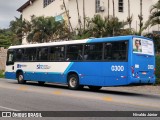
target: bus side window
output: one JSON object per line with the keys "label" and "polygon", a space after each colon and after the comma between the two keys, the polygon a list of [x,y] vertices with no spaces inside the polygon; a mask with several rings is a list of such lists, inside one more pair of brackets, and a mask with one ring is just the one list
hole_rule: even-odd
{"label": "bus side window", "polygon": [[48,60],[48,47],[40,47],[42,48],[38,48],[37,51],[37,60]]}
{"label": "bus side window", "polygon": [[63,61],[64,59],[64,55],[65,57],[64,53],[66,53],[64,51],[64,49],[65,51],[64,46],[52,46],[51,48],[50,46],[49,56],[49,60],[52,61]]}
{"label": "bus side window", "polygon": [[16,52],[16,61],[23,61],[24,57],[23,59],[24,55],[24,49],[19,49],[15,50]]}
{"label": "bus side window", "polygon": [[81,61],[83,58],[82,52],[83,50],[83,45],[68,45],[67,48],[66,59],[67,61],[72,60]]}
{"label": "bus side window", "polygon": [[35,61],[37,59],[36,56],[36,48],[27,48],[25,51],[25,55],[24,59],[27,61]]}
{"label": "bus side window", "polygon": [[103,44],[101,43],[96,43],[94,44],[86,44],[85,47],[84,51],[85,49],[84,55],[84,59],[89,60],[102,60],[102,52]]}
{"label": "bus side window", "polygon": [[112,43],[105,43],[104,55],[104,59],[108,61],[110,61],[112,57]]}
{"label": "bus side window", "polygon": [[126,61],[127,59],[127,47],[128,45],[126,41],[120,41],[118,42],[113,42],[105,43],[104,56],[104,60],[109,61]]}

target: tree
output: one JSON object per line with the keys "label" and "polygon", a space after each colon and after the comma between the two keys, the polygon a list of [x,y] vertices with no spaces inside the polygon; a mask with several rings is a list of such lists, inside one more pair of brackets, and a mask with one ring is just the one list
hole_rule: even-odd
{"label": "tree", "polygon": [[142,0],[140,0],[140,14],[138,15],[139,21],[140,22],[139,25],[139,35],[143,34],[142,33],[143,28],[142,30],[143,24],[143,20],[142,7]]}
{"label": "tree", "polygon": [[22,31],[24,23],[22,20],[22,16],[21,14],[20,18],[15,17],[15,20],[11,21],[10,24],[10,29],[12,32],[13,33],[16,35],[16,41],[15,39],[14,43],[21,44],[22,43],[22,39],[24,35],[24,33]]}
{"label": "tree", "polygon": [[160,55],[160,34],[156,33],[149,33],[143,36],[153,39],[155,48],[155,52],[159,55]]}
{"label": "tree", "polygon": [[9,29],[5,29],[1,30],[0,28],[0,47],[8,48],[11,44],[12,39],[12,35]]}
{"label": "tree", "polygon": [[63,4],[65,9],[65,13],[66,13],[69,24],[69,28],[71,29],[71,32],[73,32],[73,28],[70,21],[69,11],[67,11],[66,5],[64,0],[63,0]]}
{"label": "tree", "polygon": [[112,0],[113,8],[113,17],[115,17],[115,9],[114,0]]}
{"label": "tree", "polygon": [[129,25],[129,29],[131,30],[132,17],[130,11],[130,0],[128,0],[128,14],[127,21]]}
{"label": "tree", "polygon": [[92,19],[89,19],[88,17],[86,26],[87,30],[86,28],[85,31],[83,31],[81,36],[80,37],[79,30],[78,31],[77,37],[74,38],[77,38],[82,39],[90,37],[103,37],[117,35],[122,35],[121,32],[122,30],[124,34],[123,26],[124,27],[127,23],[128,22],[123,22],[119,21],[119,19],[115,17],[110,17],[108,20],[108,17],[103,18],[99,15],[95,15]]}
{"label": "tree", "polygon": [[118,21],[120,20],[116,17],[112,17],[114,16],[110,17],[109,19],[104,18],[107,19],[105,21],[107,22],[107,26],[105,27],[106,29],[106,33],[104,34],[108,36],[123,35],[121,32],[124,31],[124,26],[128,24],[129,23],[122,21]]}
{"label": "tree", "polygon": [[78,0],[76,0],[77,8],[78,20],[79,28],[80,26],[80,31],[82,31],[82,30],[81,23],[82,25],[81,20],[79,11],[79,7]]}
{"label": "tree", "polygon": [[[116,18],[115,17],[115,9],[114,0],[112,0],[113,8],[113,18]],[[113,37],[115,34],[115,30],[113,25]],[[113,19],[113,20],[114,20],[115,19]]]}
{"label": "tree", "polygon": [[104,28],[107,26],[107,22],[105,18],[104,20],[100,15],[95,15],[92,19],[92,35],[95,37],[103,37],[104,34],[106,29]]}
{"label": "tree", "polygon": [[84,29],[83,27],[84,31],[86,26],[86,21],[85,8],[85,0],[83,0],[83,19]]}
{"label": "tree", "polygon": [[109,18],[110,12],[109,14],[110,6],[110,2],[109,1],[111,0],[108,0],[108,20]]}
{"label": "tree", "polygon": [[149,17],[149,23],[152,27],[153,26],[157,24],[160,24],[160,0],[156,3],[156,4],[151,7],[150,11],[151,15]]}
{"label": "tree", "polygon": [[53,17],[46,17],[46,18],[43,16],[39,16],[41,17],[32,17],[31,22],[31,30],[28,35],[27,38],[28,42],[36,42],[40,43],[52,41],[60,39],[64,39],[67,38],[68,34],[68,29],[64,22],[64,21],[59,22],[55,21],[55,18]]}

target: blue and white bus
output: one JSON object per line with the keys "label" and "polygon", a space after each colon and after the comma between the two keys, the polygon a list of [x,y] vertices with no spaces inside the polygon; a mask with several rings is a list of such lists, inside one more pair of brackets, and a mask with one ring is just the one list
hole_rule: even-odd
{"label": "blue and white bus", "polygon": [[11,79],[17,79],[19,84],[26,83],[26,81],[36,81],[40,84],[44,84],[46,82],[51,82],[56,83],[67,84],[70,89],[78,89],[84,86],[89,86],[90,89],[98,90],[102,87],[107,86],[118,86],[136,84],[155,84],[155,60],[154,45],[151,39],[139,36],[120,36],[116,37],[96,38],[91,39],[56,42],[33,44],[13,46],[9,47],[7,55],[6,69],[5,74],[6,78]]}

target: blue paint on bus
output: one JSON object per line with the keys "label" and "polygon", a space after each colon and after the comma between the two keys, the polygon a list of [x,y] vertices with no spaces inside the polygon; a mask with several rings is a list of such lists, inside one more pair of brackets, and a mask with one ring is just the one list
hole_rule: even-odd
{"label": "blue paint on bus", "polygon": [[[155,75],[154,71],[155,67],[155,55],[140,54],[134,53],[133,52],[133,38],[138,38],[147,40],[151,41],[153,40],[144,37],[136,36],[121,36],[117,37],[97,38],[89,39],[86,44],[93,43],[111,42],[120,41],[127,41],[128,43],[128,50],[127,61],[117,61],[119,62],[113,61],[104,61],[106,60],[100,61],[83,61],[77,62],[75,61],[70,63],[66,69],[62,72],[40,72],[34,71],[36,72],[27,71],[23,71],[23,68],[22,70],[24,75],[24,79],[27,80],[41,81],[50,82],[56,82],[64,84],[64,83],[67,84],[67,76],[70,72],[74,72],[78,75],[79,79],[80,85],[84,85],[103,86],[118,86],[122,85],[139,84],[151,84],[155,83]],[[5,74],[6,78],[11,79],[16,79],[16,72],[6,72]],[[63,67],[63,61],[62,63],[61,61],[62,65]]]}

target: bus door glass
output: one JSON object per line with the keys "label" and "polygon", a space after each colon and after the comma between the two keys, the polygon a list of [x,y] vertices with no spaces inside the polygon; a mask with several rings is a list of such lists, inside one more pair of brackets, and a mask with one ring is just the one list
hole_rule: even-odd
{"label": "bus door glass", "polygon": [[7,55],[7,60],[6,64],[7,66],[10,65],[14,65],[15,54],[14,50],[8,50]]}

